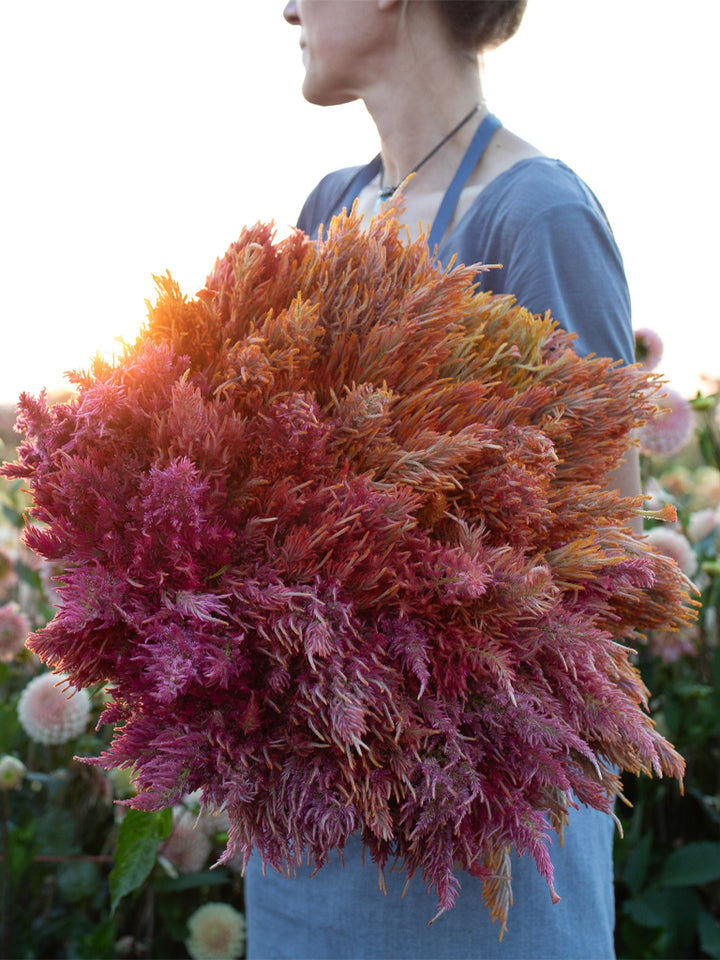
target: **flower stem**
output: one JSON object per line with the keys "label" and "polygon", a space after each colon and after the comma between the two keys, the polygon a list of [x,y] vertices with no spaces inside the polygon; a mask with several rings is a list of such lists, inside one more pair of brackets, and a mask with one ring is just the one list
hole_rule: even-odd
{"label": "flower stem", "polygon": [[9,806],[8,791],[2,791],[3,804],[2,809],[2,848],[3,852],[2,865],[2,888],[0,894],[1,906],[0,904],[1,916],[0,921],[2,928],[2,957],[7,959],[10,955],[9,951],[11,940],[8,928],[9,914],[7,906],[9,842],[8,835]]}

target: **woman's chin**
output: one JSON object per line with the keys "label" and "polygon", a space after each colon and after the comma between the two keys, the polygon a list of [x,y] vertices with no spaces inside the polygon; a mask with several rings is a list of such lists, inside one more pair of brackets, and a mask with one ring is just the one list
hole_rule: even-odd
{"label": "woman's chin", "polygon": [[303,97],[306,101],[312,104],[320,106],[333,106],[351,102],[357,99],[357,95],[342,91],[326,83],[321,82],[307,73],[302,88]]}

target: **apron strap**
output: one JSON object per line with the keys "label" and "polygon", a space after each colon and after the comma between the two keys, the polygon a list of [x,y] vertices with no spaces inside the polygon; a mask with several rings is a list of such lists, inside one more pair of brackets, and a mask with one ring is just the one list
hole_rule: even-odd
{"label": "apron strap", "polygon": [[339,213],[344,208],[349,213],[354,202],[362,191],[372,180],[379,173],[381,166],[381,157],[379,153],[370,163],[360,169],[357,173],[351,180],[342,197],[339,203],[335,205],[334,209]]}
{"label": "apron strap", "polygon": [[[476,131],[460,164],[442,200],[428,238],[428,244],[432,255],[440,244],[452,217],[461,192],[480,159],[492,136],[501,125],[500,120],[493,114],[489,113],[483,120]],[[362,189],[369,184],[378,173],[381,167],[381,158],[379,154],[352,178],[335,210],[340,211],[344,208],[349,211]]]}
{"label": "apron strap", "polygon": [[452,217],[461,192],[480,159],[492,136],[501,124],[500,120],[490,112],[483,120],[476,131],[470,144],[442,200],[428,238],[428,243],[431,254],[434,254],[436,249],[440,244]]}

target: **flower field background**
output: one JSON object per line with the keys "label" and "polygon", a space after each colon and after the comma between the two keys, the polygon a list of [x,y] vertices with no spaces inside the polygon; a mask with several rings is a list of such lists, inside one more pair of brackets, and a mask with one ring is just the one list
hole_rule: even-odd
{"label": "flower field background", "polygon": [[[244,949],[242,879],[233,862],[210,869],[226,845],[228,825],[219,817],[199,817],[197,800],[191,795],[165,812],[130,810],[118,803],[132,794],[128,771],[107,771],[75,761],[74,756],[97,756],[108,748],[110,730],[94,731],[105,704],[102,688],[70,694],[24,645],[28,633],[44,625],[54,614],[53,568],[30,553],[21,542],[29,503],[18,482],[0,481],[0,802],[2,806],[1,948],[3,957],[80,958],[242,957]],[[687,761],[684,795],[673,780],[625,778],[625,793],[632,806],[617,806],[624,833],[616,841],[617,953],[620,958],[720,957],[720,488],[720,412],[717,386],[689,401],[667,390],[668,415],[641,437],[643,483],[652,511],[672,503],[679,513],[675,525],[647,520],[647,534],[658,550],[673,557],[698,588],[702,604],[697,624],[679,633],[651,633],[636,659],[652,695],[651,710],[660,732],[672,742]],[[637,359],[651,369],[660,365],[661,345],[651,330],[637,332]],[[0,459],[12,460],[18,437],[12,432],[13,412],[5,411]]]}

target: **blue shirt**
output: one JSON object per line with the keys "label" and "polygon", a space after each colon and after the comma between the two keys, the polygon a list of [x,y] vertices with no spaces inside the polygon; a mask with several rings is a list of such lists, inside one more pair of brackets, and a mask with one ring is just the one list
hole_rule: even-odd
{"label": "blue shirt", "polygon": [[[480,882],[461,873],[461,889],[455,907],[427,927],[436,910],[436,898],[426,892],[422,879],[416,876],[403,899],[404,875],[387,874],[387,895],[380,893],[376,869],[369,858],[363,867],[359,841],[347,845],[342,868],[337,855],[311,879],[309,867],[299,871],[297,879],[285,879],[270,868],[263,878],[261,860],[253,858],[245,878],[249,960],[276,958],[376,958],[424,960],[458,960],[474,958],[510,960],[606,960],[613,957],[614,904],[612,862],[613,822],[607,815],[583,808],[571,814],[562,848],[555,837],[550,853],[555,869],[555,887],[562,900],[554,906],[546,885],[529,857],[513,857],[513,903],[502,943],[482,901]],[[500,263],[502,268],[477,275],[481,286],[496,293],[510,293],[534,313],[550,312],[567,331],[577,334],[576,349],[582,356],[592,353],[632,362],[634,351],[629,296],[620,255],[602,208],[589,188],[562,162],[540,157],[521,161],[489,183],[438,250],[438,259],[446,264],[454,254],[460,263]],[[297,224],[311,236],[338,211],[366,168],[356,167],[334,172],[323,179],[307,200]]]}

